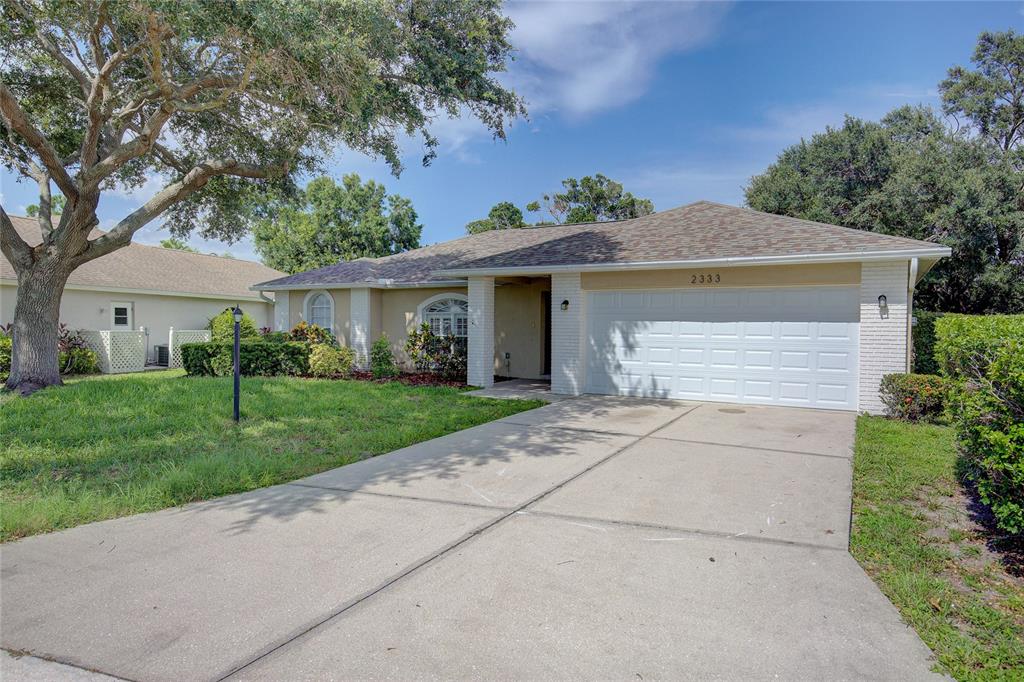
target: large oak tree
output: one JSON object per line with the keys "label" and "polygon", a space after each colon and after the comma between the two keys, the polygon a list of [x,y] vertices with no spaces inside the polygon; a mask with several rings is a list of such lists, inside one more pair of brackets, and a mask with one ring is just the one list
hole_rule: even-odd
{"label": "large oak tree", "polygon": [[[7,386],[25,393],[60,382],[57,360],[58,311],[64,285],[75,268],[129,244],[135,232],[160,215],[179,237],[196,226],[204,236],[232,241],[252,226],[254,208],[266,198],[294,195],[298,178],[320,170],[324,159],[341,147],[384,158],[397,173],[401,168],[399,145],[404,136],[422,136],[428,163],[436,143],[428,130],[433,116],[472,113],[501,138],[509,118],[524,113],[520,99],[494,79],[510,57],[510,22],[501,12],[501,0],[249,0],[245,2],[194,0],[3,0],[0,28],[0,162],[39,187],[38,218],[43,242],[32,247],[17,234],[5,210],[0,206],[0,246],[19,276],[14,325],[14,356]],[[136,188],[156,174],[165,180],[164,188],[106,232],[98,234],[96,210],[103,194],[116,186]],[[54,188],[67,202],[58,219],[51,211]]]}

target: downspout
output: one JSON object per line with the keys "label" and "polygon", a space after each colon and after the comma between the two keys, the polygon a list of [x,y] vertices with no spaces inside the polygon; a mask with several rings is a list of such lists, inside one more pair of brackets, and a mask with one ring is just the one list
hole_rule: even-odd
{"label": "downspout", "polygon": [[910,258],[907,295],[907,336],[906,359],[906,369],[908,373],[913,371],[913,296],[916,285],[919,266],[918,258]]}

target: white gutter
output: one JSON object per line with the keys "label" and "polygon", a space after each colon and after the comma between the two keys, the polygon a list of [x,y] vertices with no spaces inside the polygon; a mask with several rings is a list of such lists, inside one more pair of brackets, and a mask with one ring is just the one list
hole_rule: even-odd
{"label": "white gutter", "polygon": [[[175,297],[254,302],[267,302],[263,295],[244,296],[230,293],[207,293],[187,292],[153,289],[145,289],[77,284],[65,284],[64,291],[83,291],[135,295],[149,295]],[[0,285],[17,287],[18,283],[16,279],[0,278]],[[249,290],[257,290],[252,286]]]}
{"label": "white gutter", "polygon": [[919,257],[938,258],[951,255],[951,249],[947,247],[893,251],[826,253],[777,256],[755,256],[666,261],[632,262],[612,262],[606,263],[539,266],[517,266],[511,267],[450,269],[436,271],[437,275],[465,277],[471,276],[536,275],[564,272],[589,272],[664,269],[682,269],[712,266],[726,267],[731,266],[781,264],[859,262],[906,260]]}
{"label": "white gutter", "polygon": [[466,282],[463,278],[454,280],[441,280],[414,282],[400,282],[393,280],[380,280],[357,282],[307,284],[290,284],[282,285],[260,284],[249,287],[253,290],[263,291],[316,290],[351,289],[357,288],[388,289],[439,288],[455,286],[466,287]]}

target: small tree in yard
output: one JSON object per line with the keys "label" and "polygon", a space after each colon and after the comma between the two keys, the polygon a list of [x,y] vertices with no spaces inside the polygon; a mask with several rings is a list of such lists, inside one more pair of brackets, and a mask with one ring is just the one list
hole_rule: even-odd
{"label": "small tree in yard", "polygon": [[[323,160],[341,146],[385,159],[397,174],[401,169],[398,136],[422,134],[430,161],[436,141],[428,131],[433,116],[471,112],[501,138],[508,119],[524,113],[520,99],[493,79],[509,59],[511,22],[501,13],[501,0],[438,0],[434,2],[335,0],[212,2],[200,0],[139,0],[131,2],[39,0],[1,0],[0,40],[6,54],[0,65],[0,163],[39,187],[38,219],[43,243],[31,247],[17,234],[6,211],[0,206],[0,246],[18,275],[12,366],[6,387],[26,393],[60,382],[57,352],[57,323],[61,295],[70,273],[83,264],[126,246],[140,228],[162,215],[176,237],[183,237],[199,222],[203,236],[233,241],[251,227],[271,198],[295,196],[297,178],[322,170]],[[137,188],[153,176],[163,177],[165,187],[103,234],[91,236],[101,196],[117,187]],[[58,219],[54,210],[53,186],[67,200]]]}

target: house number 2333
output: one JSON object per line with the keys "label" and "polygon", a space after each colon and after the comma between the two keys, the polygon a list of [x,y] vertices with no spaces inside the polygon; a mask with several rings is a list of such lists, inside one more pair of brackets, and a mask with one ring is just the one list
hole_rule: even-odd
{"label": "house number 2333", "polygon": [[721,278],[720,273],[707,273],[703,274],[695,274],[691,275],[691,284],[716,284],[721,282]]}

